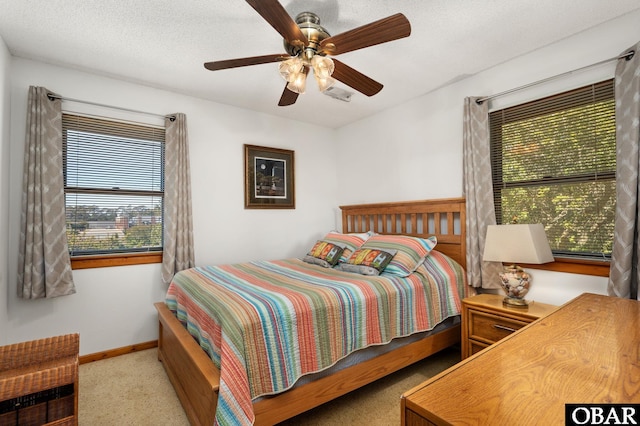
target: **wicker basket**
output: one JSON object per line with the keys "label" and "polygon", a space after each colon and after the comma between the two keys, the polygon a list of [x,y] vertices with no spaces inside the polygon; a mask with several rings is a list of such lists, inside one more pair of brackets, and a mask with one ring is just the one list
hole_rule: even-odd
{"label": "wicker basket", "polygon": [[0,425],[77,425],[78,391],[78,368],[79,334],[70,334],[0,347]]}

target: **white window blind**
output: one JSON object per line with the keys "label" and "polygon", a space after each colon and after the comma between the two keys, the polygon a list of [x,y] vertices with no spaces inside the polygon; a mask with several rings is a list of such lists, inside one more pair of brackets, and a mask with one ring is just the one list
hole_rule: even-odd
{"label": "white window blind", "polygon": [[615,208],[615,181],[616,159],[614,87],[612,79],[567,92],[490,113],[490,128],[493,190],[498,223],[543,223],[552,249],[556,256],[596,258],[609,258],[612,249]]}
{"label": "white window blind", "polygon": [[164,187],[164,128],[63,113],[63,142],[67,235],[71,255],[104,254],[162,250],[163,203]]}

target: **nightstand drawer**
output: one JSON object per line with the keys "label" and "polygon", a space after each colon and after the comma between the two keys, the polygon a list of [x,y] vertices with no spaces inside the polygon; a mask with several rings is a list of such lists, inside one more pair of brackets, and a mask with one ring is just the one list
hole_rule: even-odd
{"label": "nightstand drawer", "polygon": [[558,307],[538,302],[530,302],[526,308],[511,308],[504,306],[503,301],[504,297],[497,294],[484,293],[463,299],[462,320],[462,340],[461,344],[462,358],[466,358],[497,342],[517,330],[532,322],[553,312]]}
{"label": "nightstand drawer", "polygon": [[469,338],[484,342],[491,344],[496,342],[528,324],[528,322],[520,321],[470,309],[469,312],[469,320],[468,324],[469,330]]}

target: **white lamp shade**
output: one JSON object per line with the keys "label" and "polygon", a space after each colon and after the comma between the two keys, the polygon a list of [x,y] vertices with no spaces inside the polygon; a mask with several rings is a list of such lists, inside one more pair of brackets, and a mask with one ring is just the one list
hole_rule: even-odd
{"label": "white lamp shade", "polygon": [[488,225],[487,230],[483,259],[485,261],[494,261],[510,263],[520,263],[541,264],[555,261],[550,248],[544,228],[542,224],[510,224],[508,225]]}

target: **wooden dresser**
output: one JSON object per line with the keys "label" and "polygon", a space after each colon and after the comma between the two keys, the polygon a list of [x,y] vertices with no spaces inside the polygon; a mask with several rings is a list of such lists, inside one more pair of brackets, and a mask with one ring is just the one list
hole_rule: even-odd
{"label": "wooden dresser", "polygon": [[462,335],[461,346],[463,359],[476,353],[534,321],[547,315],[557,309],[557,306],[532,301],[526,308],[518,308],[507,307],[503,305],[504,296],[496,294],[480,294],[463,300],[462,321]]}
{"label": "wooden dresser", "polygon": [[535,322],[519,330],[404,394],[401,400],[403,426],[441,425],[565,425],[565,403],[640,403],[640,302],[631,300],[585,293]]}

